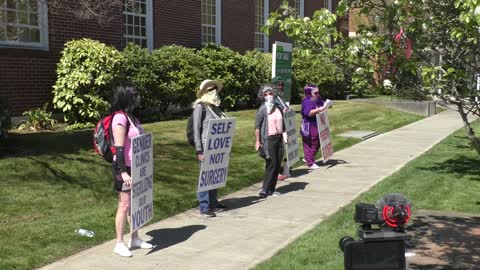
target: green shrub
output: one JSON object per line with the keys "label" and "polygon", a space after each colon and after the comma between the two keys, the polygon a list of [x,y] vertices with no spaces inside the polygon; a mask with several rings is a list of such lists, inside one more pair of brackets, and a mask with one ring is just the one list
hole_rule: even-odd
{"label": "green shrub", "polygon": [[133,44],[127,46],[123,52],[125,63],[124,67],[126,80],[133,82],[142,91],[142,107],[140,112],[142,120],[151,121],[163,119],[167,116],[170,105],[187,106],[195,99],[196,90],[205,75],[203,73],[203,58],[196,54],[194,49],[173,45],[159,48],[150,53],[145,49]]}
{"label": "green shrub", "polygon": [[114,48],[90,39],[82,39],[67,42],[63,51],[61,59],[57,66],[57,80],[54,86],[53,92],[54,96],[53,101],[54,107],[63,111],[65,116],[65,121],[72,123],[76,122],[81,123],[95,122],[104,114],[108,107],[111,94],[111,86],[117,77],[119,73],[122,62],[122,55]]}
{"label": "green shrub", "polygon": [[293,74],[292,93],[292,101],[290,102],[296,103],[300,102],[304,86],[309,83],[314,83],[318,84],[320,91],[322,97],[334,99],[344,98],[347,89],[347,85],[343,70],[326,58],[319,55],[310,53],[309,51],[294,49],[292,65]]}
{"label": "green shrub", "polygon": [[219,95],[222,97],[222,106],[226,109],[233,109],[238,105],[249,101],[251,96],[250,92],[253,89],[246,89],[245,86],[250,79],[249,68],[240,54],[226,47],[213,44],[208,44],[201,49],[198,53],[205,61],[205,78],[222,80],[224,83],[224,88]]}
{"label": "green shrub", "polygon": [[11,125],[11,121],[8,103],[6,99],[2,98],[0,98],[0,142],[2,142],[8,135],[8,130],[10,129]]}
{"label": "green shrub", "polygon": [[95,124],[91,123],[77,123],[69,125],[63,130],[68,131],[73,131],[78,130],[91,129],[95,128]]}
{"label": "green shrub", "polygon": [[164,46],[156,50],[152,54],[153,62],[157,71],[158,69],[159,83],[157,87],[161,104],[161,112],[165,112],[168,106],[173,105],[182,107],[189,106],[196,98],[196,91],[199,85],[206,77],[205,70],[205,60],[192,49],[179,46],[174,45],[170,46]]}
{"label": "green shrub", "polygon": [[257,50],[253,50],[251,51],[247,51],[243,56],[243,60],[247,69],[247,74],[248,78],[243,82],[243,88],[247,95],[248,99],[246,105],[254,106],[256,103],[258,90],[261,85],[269,82],[271,79],[272,55],[269,53],[263,53]]}
{"label": "green shrub", "polygon": [[39,130],[52,129],[54,125],[57,121],[51,118],[52,113],[47,111],[48,103],[45,103],[43,108],[37,108],[26,111],[22,115],[28,117],[19,127],[19,129],[31,129],[36,131]]}

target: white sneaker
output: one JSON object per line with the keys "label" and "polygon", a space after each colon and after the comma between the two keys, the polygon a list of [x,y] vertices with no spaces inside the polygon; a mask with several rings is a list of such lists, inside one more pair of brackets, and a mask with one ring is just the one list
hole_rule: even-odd
{"label": "white sneaker", "polygon": [[302,158],[302,160],[305,164],[306,163],[308,162],[304,159],[306,158]]}
{"label": "white sneaker", "polygon": [[129,241],[128,246],[131,248],[151,249],[153,248],[153,245],[144,241],[139,238],[137,238],[132,241],[132,240]]}
{"label": "white sneaker", "polygon": [[131,257],[132,255],[132,254],[126,245],[122,242],[117,242],[114,249],[114,253],[118,254],[119,256],[126,257]]}
{"label": "white sneaker", "polygon": [[313,165],[308,168],[310,169],[319,169],[320,167],[316,164],[314,163]]}

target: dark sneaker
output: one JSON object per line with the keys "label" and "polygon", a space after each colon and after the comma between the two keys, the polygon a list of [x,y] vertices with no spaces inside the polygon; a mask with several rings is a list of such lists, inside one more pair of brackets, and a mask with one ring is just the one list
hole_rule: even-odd
{"label": "dark sneaker", "polygon": [[216,217],[216,215],[213,211],[209,210],[200,214],[204,217],[210,218],[213,217]]}
{"label": "dark sneaker", "polygon": [[262,191],[262,192],[259,193],[259,197],[262,198],[266,198],[267,197],[267,193],[266,193]]}

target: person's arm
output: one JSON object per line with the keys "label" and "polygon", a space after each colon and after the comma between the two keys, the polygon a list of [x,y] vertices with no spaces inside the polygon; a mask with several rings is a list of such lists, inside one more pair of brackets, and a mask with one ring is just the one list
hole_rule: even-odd
{"label": "person's arm", "polygon": [[206,106],[201,104],[197,104],[194,109],[193,112],[193,124],[194,138],[195,148],[198,161],[199,160],[203,160],[203,152],[202,133],[202,125],[203,125],[202,121],[203,107],[201,106]]}
{"label": "person's arm", "polygon": [[257,111],[256,115],[255,124],[255,149],[257,152],[259,148],[262,147],[260,139],[260,134],[261,134],[260,130],[262,126],[263,121],[262,108],[264,106],[261,106]]}
{"label": "person's arm", "polygon": [[119,124],[117,124],[112,128],[114,141],[114,147],[116,148],[115,161],[117,165],[121,172],[121,175],[122,179],[127,186],[130,186],[132,181],[131,176],[128,174],[125,162],[125,156],[124,149],[125,141],[127,134],[126,123],[125,125]]}
{"label": "person's arm", "polygon": [[255,145],[255,150],[258,151],[261,146],[262,146],[260,142],[260,131],[259,129],[255,129],[255,136],[256,140]]}
{"label": "person's arm", "polygon": [[308,116],[311,117],[323,111],[324,111],[325,107],[323,106],[321,106],[321,107],[310,110]]}

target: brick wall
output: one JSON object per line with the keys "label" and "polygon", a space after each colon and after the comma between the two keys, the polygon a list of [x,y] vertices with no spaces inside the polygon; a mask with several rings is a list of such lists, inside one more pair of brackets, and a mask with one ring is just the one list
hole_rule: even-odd
{"label": "brick wall", "polygon": [[[8,98],[13,114],[17,116],[29,109],[42,106],[46,102],[51,102],[52,96],[51,91],[56,79],[55,69],[65,42],[85,37],[92,38],[121,49],[124,45],[123,32],[124,32],[122,8],[111,9],[108,23],[101,24],[95,20],[79,20],[68,12],[58,11],[53,13],[49,10],[48,20],[49,28],[49,50],[13,49],[0,48],[0,97]],[[154,47],[158,48],[164,45],[176,44],[188,47],[199,48],[201,44],[201,0],[184,0],[180,1],[162,0],[154,0],[153,12],[154,32]],[[254,49],[254,27],[255,2],[242,0],[223,0],[222,5],[222,44],[240,52]],[[315,0],[305,0],[305,16],[312,16],[313,10],[321,8],[323,1]],[[269,39],[270,43],[269,50],[274,41],[288,41],[285,35],[273,32]],[[277,10],[283,0],[270,0],[270,12]]]}
{"label": "brick wall", "polygon": [[60,11],[53,13],[49,11],[48,17],[49,37],[49,51],[28,49],[0,49],[0,96],[8,99],[13,115],[21,115],[22,112],[35,107],[41,107],[46,102],[51,102],[52,96],[51,91],[56,79],[55,69],[65,42],[74,39],[85,37],[96,39],[119,48],[123,46],[123,27],[118,28],[118,25],[123,25],[123,18],[121,10],[112,10],[111,21],[105,25],[99,25],[98,21],[92,20],[87,21],[78,19],[71,15]]}
{"label": "brick wall", "polygon": [[237,51],[242,52],[248,50],[252,50],[255,46],[254,42],[255,20],[255,1],[235,0],[224,0],[222,3],[222,45],[226,46]]}
{"label": "brick wall", "polygon": [[[272,50],[272,45],[276,42],[274,41],[286,42],[290,42],[286,35],[277,31],[273,31],[269,37],[269,52],[273,51]],[[283,0],[270,0],[270,4],[269,9],[270,9],[269,13],[276,11],[280,7],[283,2]],[[289,1],[290,6],[294,6],[294,4],[292,0]]]}
{"label": "brick wall", "polygon": [[183,0],[179,1],[165,0],[154,0],[154,5],[153,9],[154,15],[154,47],[157,48],[166,45],[176,44],[187,47],[197,48],[201,47],[201,0]]}

